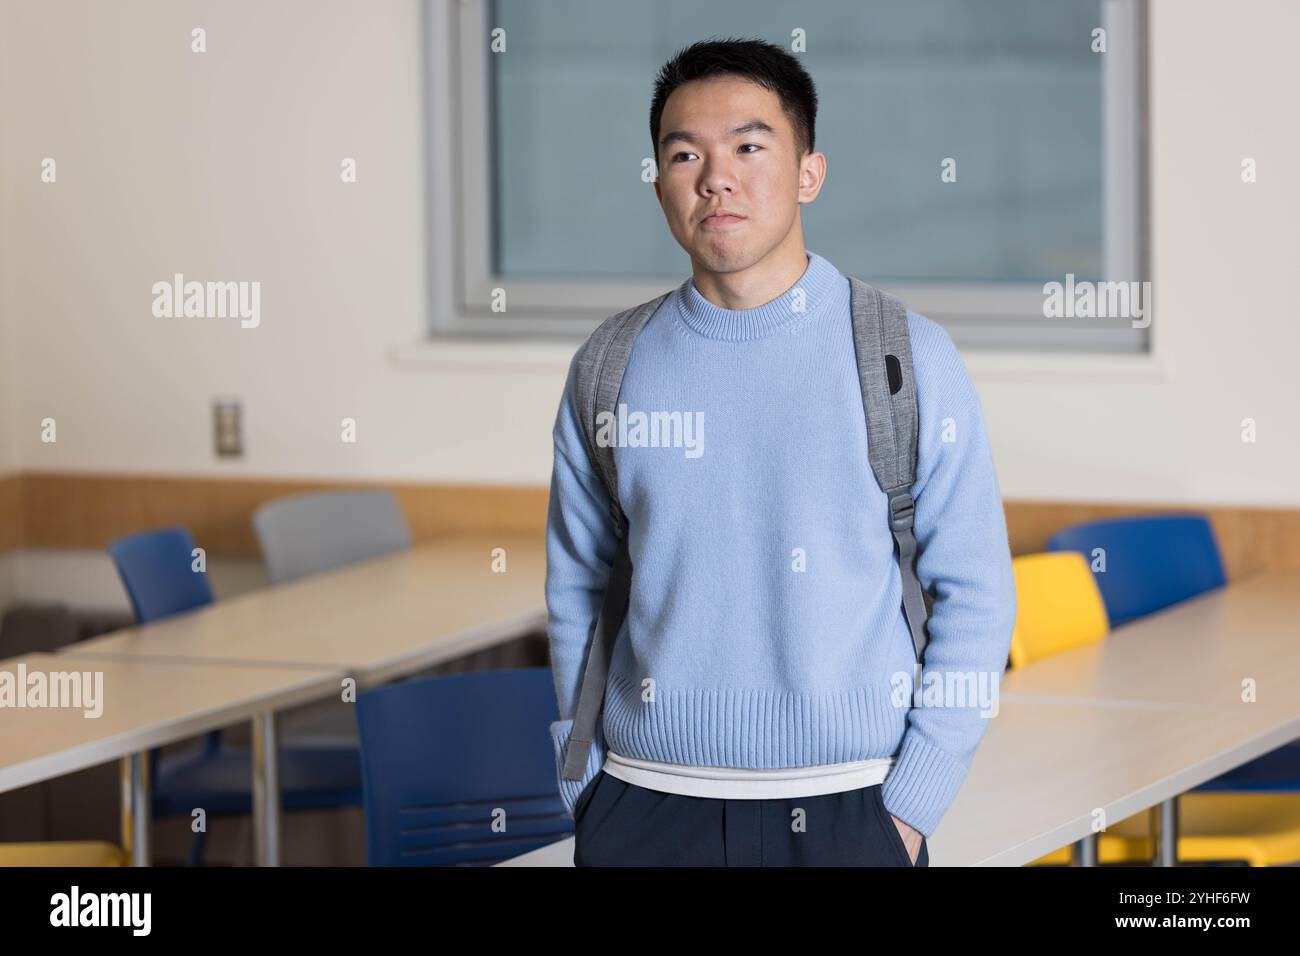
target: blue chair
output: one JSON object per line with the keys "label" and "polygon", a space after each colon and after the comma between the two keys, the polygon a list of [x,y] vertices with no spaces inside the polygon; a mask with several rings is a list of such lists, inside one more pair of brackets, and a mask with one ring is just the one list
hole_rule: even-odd
{"label": "blue chair", "polygon": [[[1212,525],[1203,514],[1186,513],[1165,515],[1122,517],[1079,524],[1060,530],[1048,540],[1048,551],[1080,551],[1092,566],[1096,549],[1104,549],[1106,573],[1094,573],[1113,628],[1227,584],[1226,577]],[[1196,790],[1235,791],[1300,791],[1300,741],[1295,741],[1201,785]],[[1112,639],[1123,639],[1121,631]]]}
{"label": "blue chair", "polygon": [[[130,599],[137,621],[142,624],[185,613],[212,603],[213,598],[206,571],[193,570],[195,543],[187,529],[173,526],[113,540],[108,549]],[[209,816],[251,813],[252,758],[249,748],[223,746],[220,729],[207,733],[200,748],[160,758],[160,748],[149,751],[149,767],[153,798],[150,806],[155,819],[191,814],[194,808],[203,808]],[[286,739],[280,749],[282,804],[285,811],[362,804],[359,757],[355,748],[295,747]],[[190,866],[201,863],[206,833],[194,833],[189,858]]]}
{"label": "blue chair", "polygon": [[1060,530],[1048,540],[1047,551],[1079,551],[1093,565],[1096,549],[1104,549],[1105,573],[1093,572],[1113,628],[1226,584],[1226,578],[1212,528],[1205,517],[1196,513],[1114,518],[1076,525]]}
{"label": "blue chair", "polygon": [[571,836],[574,826],[558,793],[554,749],[547,728],[559,716],[549,667],[496,670],[416,679],[367,691],[357,697],[357,715],[361,741],[367,862],[371,866],[486,866]]}

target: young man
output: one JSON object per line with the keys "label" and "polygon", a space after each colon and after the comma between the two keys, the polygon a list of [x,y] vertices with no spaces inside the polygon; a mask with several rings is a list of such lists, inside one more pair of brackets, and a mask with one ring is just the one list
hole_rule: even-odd
{"label": "young man", "polygon": [[[811,79],[792,55],[759,40],[696,43],[665,64],[656,82],[650,125],[658,172],[655,189],[671,233],[691,258],[692,277],[665,299],[635,339],[617,400],[631,412],[676,412],[694,424],[693,448],[627,444],[613,450],[633,572],[624,622],[612,653],[600,719],[583,779],[558,781],[574,819],[577,865],[928,865],[927,840],[963,782],[989,713],[974,701],[919,700],[909,690],[916,665],[884,495],[873,474],[852,328],[849,281],[830,262],[805,248],[800,207],[815,200],[827,175],[827,157],[813,150],[817,93]],[[938,323],[907,313],[919,411],[914,530],[919,549],[917,577],[933,599],[922,689],[937,675],[997,683],[1005,665],[1015,613],[1015,593],[1002,504],[977,396],[954,344]],[[550,726],[559,766],[563,766],[589,650],[617,543],[609,495],[588,452],[573,386],[582,349],[572,363],[556,419],[547,534],[549,637],[560,719]]]}

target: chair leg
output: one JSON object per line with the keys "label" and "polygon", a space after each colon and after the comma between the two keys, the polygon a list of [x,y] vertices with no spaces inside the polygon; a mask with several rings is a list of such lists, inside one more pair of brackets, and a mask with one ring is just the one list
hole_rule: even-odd
{"label": "chair leg", "polygon": [[1099,865],[1099,839],[1097,833],[1092,833],[1078,840],[1073,847],[1073,861],[1075,865],[1083,867],[1095,867]]}
{"label": "chair leg", "polygon": [[1151,865],[1159,867],[1173,867],[1178,865],[1177,854],[1177,842],[1180,828],[1178,806],[1178,798],[1175,796],[1149,809],[1149,831],[1152,837],[1153,853]]}
{"label": "chair leg", "polygon": [[151,849],[152,799],[149,760],[147,754],[133,753],[120,759],[121,815],[122,846],[131,854],[131,866],[142,867],[151,865]]}

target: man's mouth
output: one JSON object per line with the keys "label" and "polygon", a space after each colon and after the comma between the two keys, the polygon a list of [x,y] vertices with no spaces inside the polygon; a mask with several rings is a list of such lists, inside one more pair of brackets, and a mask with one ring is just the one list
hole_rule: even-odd
{"label": "man's mouth", "polygon": [[711,214],[702,221],[701,226],[709,228],[722,228],[731,226],[743,221],[744,217],[731,213],[719,213]]}

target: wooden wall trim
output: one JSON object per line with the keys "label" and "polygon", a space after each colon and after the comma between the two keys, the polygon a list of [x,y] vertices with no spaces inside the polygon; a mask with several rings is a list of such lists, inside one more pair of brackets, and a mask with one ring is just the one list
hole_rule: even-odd
{"label": "wooden wall trim", "polygon": [[115,538],[153,527],[184,524],[211,556],[256,557],[259,552],[251,528],[251,517],[259,505],[290,494],[364,488],[388,488],[396,494],[416,541],[458,530],[545,531],[547,487],[471,486],[377,482],[352,482],[70,473],[23,473],[19,478],[21,545],[30,548],[103,548]]}
{"label": "wooden wall trim", "polygon": [[22,511],[21,477],[16,474],[0,475],[0,552],[6,551],[22,546],[24,519]]}
{"label": "wooden wall trim", "polygon": [[[424,483],[359,482],[74,473],[29,472],[0,477],[0,551],[15,548],[103,548],[113,539],[145,528],[184,524],[212,555],[255,558],[258,554],[250,523],[253,511],[262,503],[287,495],[315,491],[384,487],[395,491],[416,541],[459,530],[544,532],[548,493],[546,486],[449,485]],[[1142,504],[1008,501],[1005,505],[1012,554],[1040,552],[1055,529],[1079,522],[1129,514],[1198,511],[1206,513],[1214,526],[1230,578],[1262,569],[1300,570],[1300,509],[1232,507],[1156,506]]]}
{"label": "wooden wall trim", "polygon": [[1057,529],[1078,523],[1135,514],[1203,513],[1209,518],[1217,539],[1227,576],[1231,579],[1260,570],[1300,571],[1300,508],[1260,508],[1233,506],[1158,506],[1146,504],[1055,502],[1007,502],[1005,508],[1012,554],[1024,554],[1043,550],[1049,538]]}

